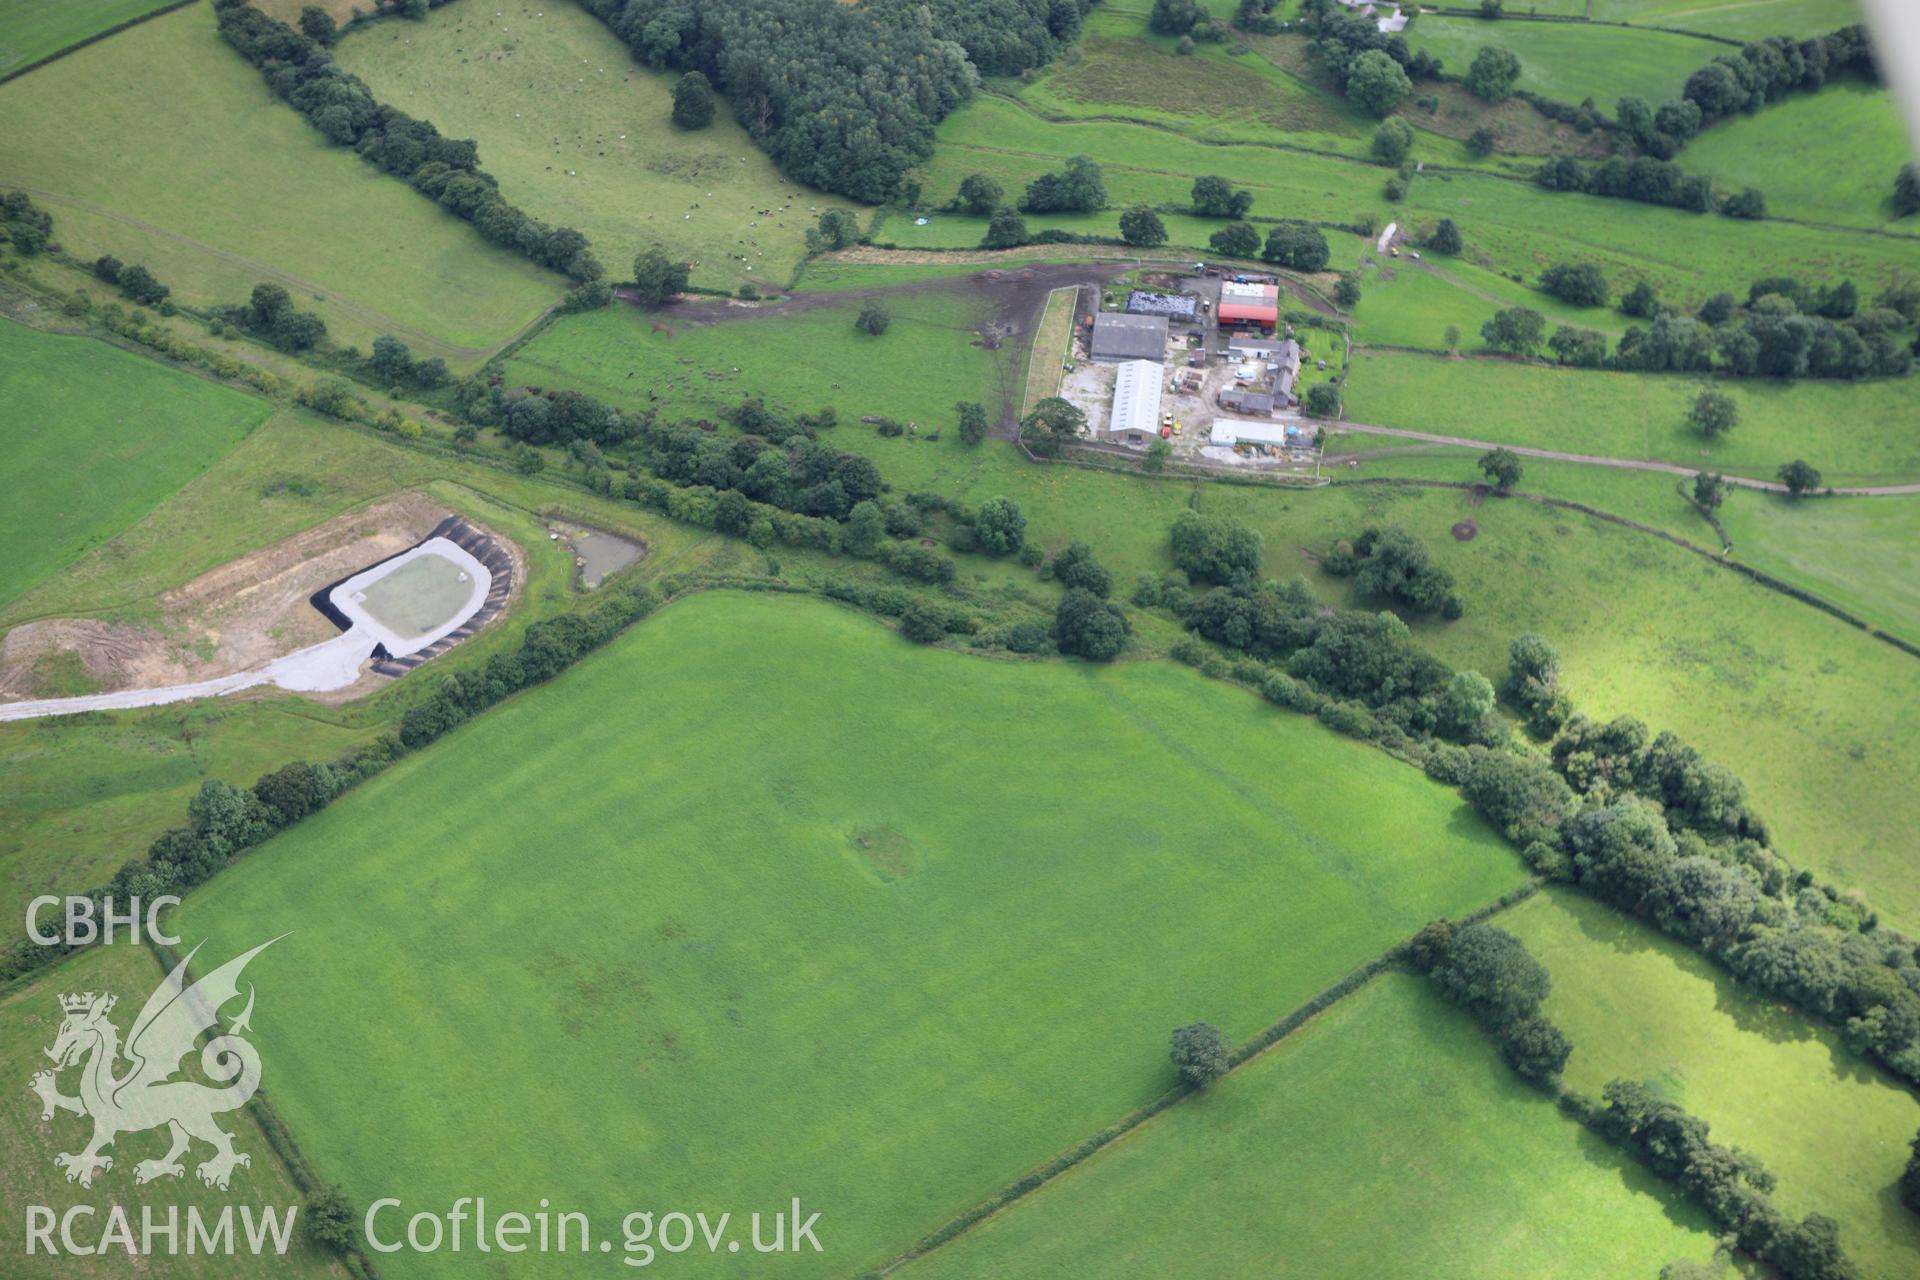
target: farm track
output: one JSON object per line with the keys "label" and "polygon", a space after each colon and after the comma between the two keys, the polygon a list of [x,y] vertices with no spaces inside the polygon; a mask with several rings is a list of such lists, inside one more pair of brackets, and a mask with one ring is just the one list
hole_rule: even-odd
{"label": "farm track", "polygon": [[[33,187],[7,185],[12,189],[22,191],[39,201],[71,208],[119,223],[149,235],[192,248],[227,265],[321,299],[370,329],[402,338],[419,353],[461,360],[483,360],[506,343],[474,347],[455,345],[401,322],[334,290],[261,261],[228,251],[156,224],[76,197]],[[551,306],[506,340],[508,344],[542,321],[551,310]]]}

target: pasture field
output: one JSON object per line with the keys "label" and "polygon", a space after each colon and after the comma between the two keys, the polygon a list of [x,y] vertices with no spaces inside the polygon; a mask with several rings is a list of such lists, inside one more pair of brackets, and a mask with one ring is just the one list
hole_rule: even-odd
{"label": "pasture field", "polygon": [[[1918,396],[1912,378],[1853,383],[1807,380],[1787,385],[1768,380],[1705,380],[1685,375],[1654,375],[1563,368],[1497,359],[1453,360],[1418,354],[1357,352],[1346,396],[1346,413],[1353,421],[1603,456],[1661,461],[1771,480],[1780,464],[1802,457],[1821,469],[1828,485],[1883,484],[1920,480],[1920,440],[1909,430]],[[1733,397],[1741,412],[1738,426],[1712,441],[1687,424],[1684,416],[1701,388],[1708,385]],[[1595,308],[1588,312],[1604,323],[1618,313]]]}
{"label": "pasture field", "polygon": [[424,22],[384,22],[348,36],[339,47],[340,65],[368,82],[377,97],[435,122],[446,134],[477,139],[483,166],[499,180],[505,197],[548,223],[575,227],[588,237],[611,280],[629,279],[635,254],[654,245],[694,265],[693,285],[731,291],[748,282],[770,293],[786,285],[804,254],[804,233],[824,208],[853,208],[844,201],[798,186],[780,175],[722,102],[712,125],[686,132],[670,124],[673,76],[638,65],[605,24],[574,3],[540,6],[522,3],[500,11],[459,3],[432,10]]}
{"label": "pasture field", "polygon": [[1885,227],[1920,236],[1920,218],[1893,219],[1891,199],[1894,173],[1913,156],[1899,112],[1887,89],[1849,80],[1833,82],[1818,92],[1795,94],[1754,114],[1738,116],[1704,132],[1681,153],[1680,162],[1687,169],[1709,174],[1724,188],[1757,187],[1766,193],[1770,215],[1869,227]]}
{"label": "pasture field", "polygon": [[[1026,365],[1009,370],[1003,352],[982,347],[974,333],[988,318],[987,308],[959,286],[890,295],[883,301],[893,319],[887,332],[875,338],[853,328],[861,303],[855,298],[789,313],[768,307],[719,323],[700,323],[620,305],[564,319],[549,327],[506,362],[509,380],[528,385],[569,385],[618,403],[644,407],[657,397],[686,413],[726,409],[753,395],[803,412],[832,404],[842,413],[842,425],[825,437],[840,448],[860,448],[850,438],[872,439],[871,429],[857,422],[862,414],[882,414],[918,423],[921,431],[951,426],[955,401],[979,401],[995,412],[1009,376],[1016,391]],[[916,448],[957,447],[958,437],[947,431],[941,441],[908,440]]]}
{"label": "pasture field", "polygon": [[1434,351],[1444,350],[1448,327],[1458,327],[1462,352],[1484,348],[1479,329],[1499,310],[1519,305],[1539,311],[1553,324],[1595,329],[1615,340],[1628,321],[1616,312],[1575,307],[1462,259],[1430,255],[1421,263],[1383,258],[1376,252],[1364,253],[1380,267],[1363,275],[1361,301],[1351,310],[1354,340],[1360,344],[1414,347]]}
{"label": "pasture field", "polygon": [[1441,58],[1447,73],[1464,76],[1481,46],[1499,45],[1516,55],[1522,70],[1517,87],[1574,105],[1591,96],[1609,113],[1618,97],[1635,94],[1654,104],[1678,96],[1687,77],[1727,47],[1687,36],[1588,24],[1513,21],[1490,23],[1478,18],[1424,14],[1404,33],[1410,46]]}
{"label": "pasture field", "polygon": [[0,14],[0,79],[18,73],[20,69],[116,26],[165,6],[173,0],[103,0],[97,3],[75,4],[67,0],[12,0]]}
{"label": "pasture field", "polygon": [[1389,972],[1201,1094],[1183,1101],[1058,1179],[900,1271],[905,1280],[1142,1275],[1265,1275],[1357,1280],[1387,1275],[1458,1279],[1504,1274],[1552,1278],[1650,1276],[1675,1259],[1706,1260],[1713,1250],[1710,1228],[1666,1188],[1518,1080],[1467,1019],[1411,976]]}
{"label": "pasture field", "polygon": [[[226,1192],[203,1185],[193,1167],[210,1156],[211,1147],[197,1141],[183,1160],[185,1175],[140,1186],[134,1182],[134,1164],[166,1153],[168,1142],[164,1129],[121,1134],[108,1151],[114,1163],[88,1190],[69,1183],[53,1160],[56,1153],[80,1151],[92,1130],[91,1122],[63,1111],[43,1124],[40,1103],[27,1092],[28,1079],[51,1065],[41,1052],[53,1043],[62,1018],[61,994],[109,990],[120,998],[111,1019],[125,1035],[142,1004],[165,976],[149,949],[131,943],[93,949],[0,996],[0,1067],[20,1088],[0,1114],[0,1176],[17,1205],[45,1205],[62,1214],[71,1205],[94,1205],[94,1216],[75,1218],[76,1242],[91,1248],[106,1229],[108,1205],[124,1205],[137,1237],[143,1206],[150,1206],[163,1226],[169,1207],[178,1207],[180,1257],[157,1253],[131,1264],[125,1252],[104,1250],[102,1257],[38,1256],[15,1274],[71,1280],[126,1276],[131,1272],[161,1280],[255,1280],[265,1272],[308,1280],[347,1280],[346,1267],[306,1238],[304,1206],[285,1257],[257,1258],[246,1252],[185,1254],[189,1205],[212,1227],[225,1207],[234,1207],[234,1235],[242,1236],[241,1206],[284,1220],[287,1208],[305,1201],[249,1109],[222,1113],[217,1120],[251,1164],[235,1170]],[[259,976],[263,1004],[293,976],[290,964],[273,965],[271,949],[248,968],[249,977]],[[271,1097],[277,1068],[270,1056],[262,1073],[265,1090]],[[69,1071],[60,1082],[64,1090],[75,1090],[78,1073]],[[17,1226],[10,1234],[10,1250],[25,1250]]]}
{"label": "pasture field", "polygon": [[[241,939],[301,929],[278,948],[314,977],[261,1000],[255,1025],[274,1066],[276,1099],[315,1164],[361,1199],[387,1193],[426,1205],[473,1193],[503,1204],[547,1196],[609,1222],[637,1203],[774,1208],[796,1194],[821,1211],[826,1254],[790,1258],[794,1274],[846,1274],[877,1263],[1036,1164],[1171,1087],[1165,1040],[1174,1024],[1206,1017],[1243,1039],[1432,916],[1490,900],[1522,879],[1520,863],[1452,794],[1382,754],[1167,663],[1082,666],[981,660],[911,645],[865,618],[811,601],[711,593],[675,605],[533,695],[513,700],[270,843],[198,892],[177,917],[186,933]],[[415,1259],[410,1275],[456,1274],[444,1254]],[[525,1080],[561,1061],[564,1086],[528,1091]],[[621,768],[583,787],[581,765],[599,757]],[[474,791],[478,776],[495,777],[503,805]],[[551,1256],[527,1274],[574,1274]],[[377,990],[384,1016],[356,1014]]]}
{"label": "pasture field", "polygon": [[1791,1217],[1820,1211],[1840,1222],[1843,1246],[1867,1276],[1885,1280],[1911,1275],[1920,1251],[1920,1220],[1901,1209],[1894,1190],[1920,1117],[1920,1098],[1855,1057],[1835,1034],[1747,991],[1686,948],[1572,891],[1549,890],[1503,914],[1499,924],[1521,938],[1554,978],[1544,1010],[1574,1045],[1565,1083],[1594,1097],[1613,1078],[1641,1079],[1712,1126],[1716,1140],[1752,1151],[1779,1180],[1774,1202]]}
{"label": "pasture field", "polygon": [[1758,39],[1773,35],[1789,35],[1802,39],[1823,34],[1862,20],[1858,0],[1747,0],[1741,3],[1729,3],[1725,0],[1591,0],[1591,17],[1597,20],[1615,21],[1693,31],[1739,39]]}
{"label": "pasture field", "polygon": [[0,383],[8,406],[0,427],[12,490],[0,513],[0,606],[4,606],[147,514],[161,500],[209,468],[247,437],[272,411],[270,403],[87,338],[54,336],[0,319]]}
{"label": "pasture field", "polygon": [[194,5],[140,25],[0,86],[0,115],[15,126],[0,132],[0,176],[28,191],[55,218],[55,239],[84,261],[105,253],[146,265],[179,301],[200,307],[242,302],[256,283],[275,280],[288,288],[298,306],[319,312],[336,341],[366,348],[373,337],[388,332],[409,342],[417,353],[471,364],[533,320],[564,291],[565,281],[516,255],[490,247],[471,227],[322,136],[272,94],[258,73],[218,38],[210,6]]}
{"label": "pasture field", "polygon": [[1908,641],[1920,644],[1920,495],[1796,503],[1773,494],[1737,494],[1717,512],[1735,545],[1737,558],[1786,580],[1809,588]]}

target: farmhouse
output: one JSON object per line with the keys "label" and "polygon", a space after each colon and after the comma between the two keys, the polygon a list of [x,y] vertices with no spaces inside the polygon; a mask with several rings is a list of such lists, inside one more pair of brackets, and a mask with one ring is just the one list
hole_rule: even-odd
{"label": "farmhouse", "polygon": [[1167,317],[1120,314],[1102,314],[1094,317],[1088,355],[1095,361],[1110,362],[1141,360],[1164,362],[1169,334]]}
{"label": "farmhouse", "polygon": [[1270,329],[1279,324],[1278,289],[1276,285],[1238,283],[1233,281],[1222,281],[1218,319],[1220,325],[1239,324],[1253,325]]}
{"label": "farmhouse", "polygon": [[1190,294],[1180,294],[1141,290],[1134,290],[1129,294],[1125,309],[1126,314],[1165,316],[1170,322],[1197,323],[1200,315],[1198,298]]}
{"label": "farmhouse", "polygon": [[1150,360],[1133,360],[1121,364],[1117,372],[1112,406],[1107,426],[1107,436],[1115,442],[1143,448],[1159,435],[1161,406],[1163,366]]}

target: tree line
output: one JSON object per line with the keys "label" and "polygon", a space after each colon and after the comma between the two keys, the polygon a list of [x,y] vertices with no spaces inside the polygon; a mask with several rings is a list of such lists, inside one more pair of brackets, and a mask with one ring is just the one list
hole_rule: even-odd
{"label": "tree line", "polygon": [[[1628,326],[1610,355],[1604,334],[1575,325],[1560,326],[1547,338],[1544,316],[1528,307],[1505,308],[1484,324],[1480,333],[1490,348],[1509,354],[1534,356],[1544,342],[1554,360],[1565,366],[1652,372],[1716,372],[1735,377],[1854,379],[1903,376],[1911,371],[1915,347],[1904,333],[1920,316],[1920,284],[1896,280],[1863,308],[1858,288],[1850,279],[1820,287],[1789,277],[1765,277],[1751,282],[1744,303],[1729,292],[1708,297],[1690,316],[1661,302],[1652,286],[1642,280],[1619,299],[1621,313],[1650,322]],[[1604,306],[1612,295],[1604,274],[1592,263],[1549,266],[1538,281],[1543,291],[1575,306]]]}
{"label": "tree line", "polygon": [[586,237],[573,228],[548,226],[502,199],[495,179],[480,168],[475,142],[445,138],[432,124],[375,100],[364,82],[338,68],[325,44],[261,12],[246,0],[215,0],[219,32],[229,44],[260,71],[276,95],[291,105],[334,144],[354,149],[364,160],[401,179],[475,227],[489,242],[515,251],[582,284],[598,281],[604,270],[590,250]]}
{"label": "tree line", "polygon": [[701,74],[731,106],[737,119],[784,173],[799,182],[874,204],[909,195],[901,186],[906,171],[932,154],[934,126],[972,94],[981,74],[1012,74],[1044,64],[1078,35],[1086,0],[960,0],[931,8],[903,0],[876,0],[858,5],[810,0],[581,0],[626,44],[638,62]]}

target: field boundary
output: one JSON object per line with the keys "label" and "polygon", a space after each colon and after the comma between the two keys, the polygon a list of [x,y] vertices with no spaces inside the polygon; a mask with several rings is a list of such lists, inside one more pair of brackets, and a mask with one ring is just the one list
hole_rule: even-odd
{"label": "field boundary", "polygon": [[[1199,1090],[1183,1082],[1050,1160],[934,1231],[906,1251],[882,1264],[876,1273],[885,1276],[945,1245],[1061,1176]],[[1402,966],[1412,939],[1406,939],[1365,962],[1234,1049],[1229,1056],[1229,1074],[1270,1049],[1340,1001],[1363,989],[1382,973]],[[1478,924],[1535,895],[1545,884],[1539,877],[1531,877],[1518,888],[1452,922],[1457,925]]]}
{"label": "field boundary", "polygon": [[1051,333],[1048,326],[1056,304],[1062,301],[1062,294],[1072,295],[1064,326],[1066,342],[1062,346],[1060,360],[1063,364],[1071,350],[1073,319],[1078,309],[1077,298],[1081,285],[1065,285],[1049,291],[1047,302],[1034,329],[1023,387],[1019,418],[1023,420],[1035,407],[1034,362],[1039,358]]}
{"label": "field boundary", "polygon": [[0,75],[1,84],[37,69],[88,46],[133,27],[198,2],[198,0],[173,0],[173,2],[112,26],[18,68]]}

